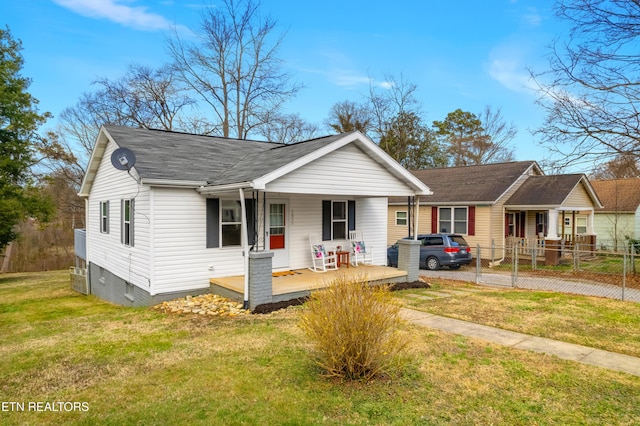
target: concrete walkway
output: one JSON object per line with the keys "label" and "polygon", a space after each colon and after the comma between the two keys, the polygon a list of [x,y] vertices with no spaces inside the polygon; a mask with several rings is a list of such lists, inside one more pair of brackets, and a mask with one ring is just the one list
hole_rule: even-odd
{"label": "concrete walkway", "polygon": [[558,341],[500,329],[460,320],[443,317],[415,310],[403,308],[400,315],[411,323],[473,338],[480,339],[505,346],[553,355],[563,359],[575,361],[612,370],[619,371],[640,377],[640,358]]}

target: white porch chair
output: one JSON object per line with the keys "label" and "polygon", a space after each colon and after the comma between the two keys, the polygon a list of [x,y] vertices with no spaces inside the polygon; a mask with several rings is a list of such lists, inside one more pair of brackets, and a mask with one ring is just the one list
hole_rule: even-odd
{"label": "white porch chair", "polygon": [[315,272],[325,272],[329,270],[337,270],[337,258],[335,253],[335,249],[331,255],[327,250],[319,234],[309,234],[310,249],[313,263],[313,266],[309,269]]}
{"label": "white porch chair", "polygon": [[351,243],[351,259],[353,266],[357,266],[358,263],[372,265],[373,263],[373,247],[366,245],[362,232],[358,230],[349,231],[349,239]]}

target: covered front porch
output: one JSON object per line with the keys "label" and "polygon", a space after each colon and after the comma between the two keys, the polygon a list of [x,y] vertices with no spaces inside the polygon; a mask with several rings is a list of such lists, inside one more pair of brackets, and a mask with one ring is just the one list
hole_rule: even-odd
{"label": "covered front porch", "polygon": [[584,173],[567,175],[539,176],[530,176],[505,203],[504,237],[506,249],[515,247],[522,250],[521,254],[529,255],[554,252],[554,257],[546,256],[548,262],[555,263],[566,249],[572,249],[577,243],[582,246],[581,250],[595,250],[596,237],[594,229],[594,210],[602,205]]}
{"label": "covered front porch", "polygon": [[[364,279],[373,284],[389,284],[397,282],[406,282],[408,275],[407,271],[385,266],[373,265],[361,265],[357,266],[343,267],[337,270],[332,270],[322,273],[314,272],[308,269],[301,269],[277,271],[272,272],[271,279],[271,302],[279,302],[308,296],[311,291],[325,287],[333,280],[339,277],[350,279]],[[243,295],[245,279],[244,275],[216,278],[210,278],[211,291],[220,295],[239,302],[243,301]]]}
{"label": "covered front porch", "polygon": [[556,242],[553,247],[561,247],[562,251],[572,249],[578,244],[582,250],[594,250],[596,237],[593,226],[594,220],[594,210],[590,208],[574,208],[568,209],[557,208],[545,210],[505,210],[505,248],[510,249],[517,248],[519,254],[529,256],[535,252],[535,256],[544,256],[544,251],[550,241]]}

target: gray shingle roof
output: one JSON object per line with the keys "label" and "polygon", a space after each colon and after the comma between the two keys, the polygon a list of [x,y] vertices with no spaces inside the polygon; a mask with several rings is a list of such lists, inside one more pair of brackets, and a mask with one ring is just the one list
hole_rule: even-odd
{"label": "gray shingle roof", "polygon": [[268,150],[249,153],[234,165],[218,176],[213,176],[208,180],[210,184],[214,185],[250,181],[271,172],[315,151],[321,147],[330,143],[345,135],[335,135],[288,145],[278,145]]}
{"label": "gray shingle roof", "polygon": [[268,142],[232,139],[157,130],[140,129],[118,126],[105,126],[105,129],[119,147],[125,147],[133,151],[136,156],[135,169],[142,178],[185,181],[205,181],[216,185],[248,181],[277,169],[343,136],[335,135],[290,145]]}
{"label": "gray shingle roof", "polygon": [[567,174],[563,175],[541,176],[530,176],[519,189],[506,201],[505,206],[521,206],[525,205],[530,206],[546,206],[561,205],[563,202],[584,176],[583,174]]}
{"label": "gray shingle roof", "polygon": [[[492,203],[498,200],[516,180],[536,164],[534,161],[520,161],[503,163],[469,166],[416,170],[411,172],[432,190],[433,195],[421,198],[421,204],[466,203],[478,204],[483,203]],[[390,202],[404,203],[407,199],[394,198]]]}

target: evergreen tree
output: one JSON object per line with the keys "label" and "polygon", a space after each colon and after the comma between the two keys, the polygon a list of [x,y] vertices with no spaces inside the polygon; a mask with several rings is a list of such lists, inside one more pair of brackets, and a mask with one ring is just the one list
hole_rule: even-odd
{"label": "evergreen tree", "polygon": [[31,216],[41,219],[47,219],[52,212],[52,202],[44,197],[32,184],[30,171],[34,160],[34,151],[33,140],[37,137],[36,132],[39,126],[49,117],[49,113],[39,114],[36,107],[38,102],[27,90],[31,81],[20,74],[23,66],[22,48],[21,41],[13,39],[10,31],[8,27],[0,30],[0,250],[15,238],[15,225],[25,218]]}

